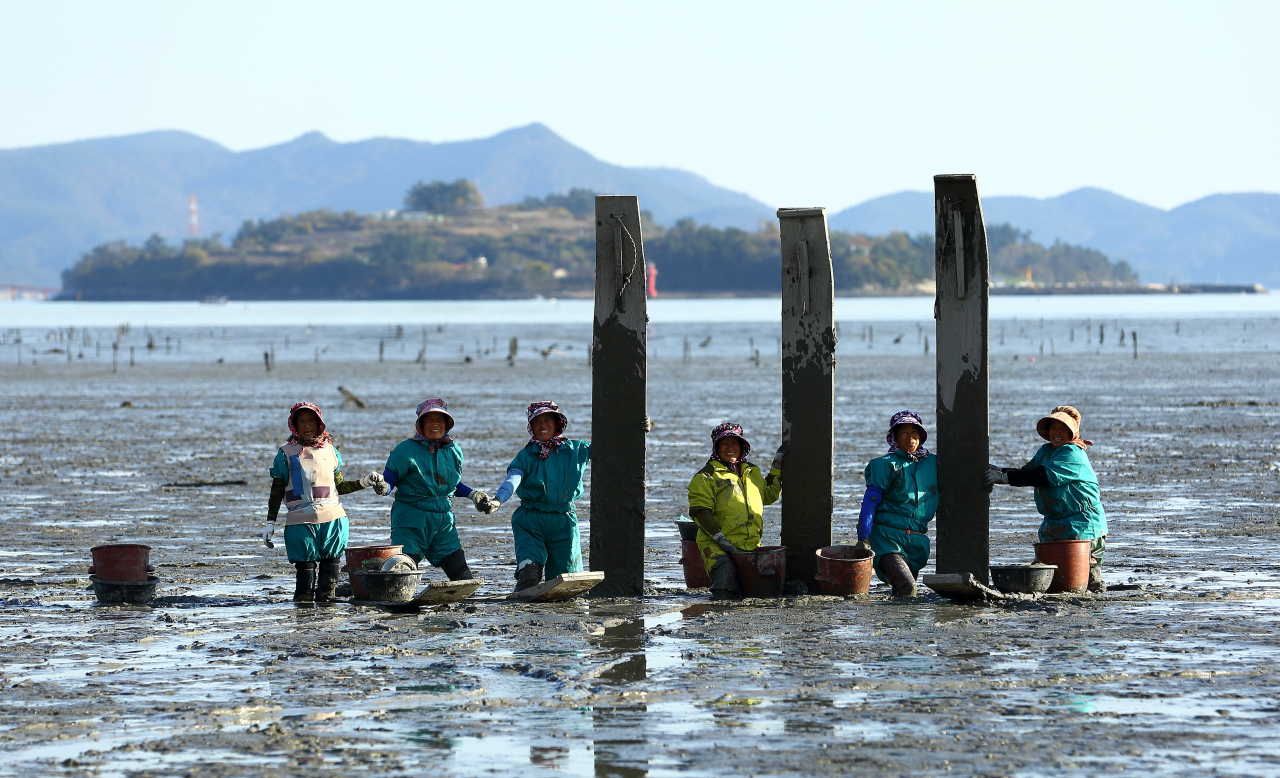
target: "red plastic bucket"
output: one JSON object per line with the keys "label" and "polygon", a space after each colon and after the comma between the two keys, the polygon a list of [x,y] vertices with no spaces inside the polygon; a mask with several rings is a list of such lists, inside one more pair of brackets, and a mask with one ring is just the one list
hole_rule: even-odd
{"label": "red plastic bucket", "polygon": [[385,560],[402,552],[403,545],[372,545],[370,546],[347,546],[345,550],[346,564],[342,571],[349,573],[349,577],[354,599],[367,599],[360,585],[357,577],[351,573],[362,569],[362,562],[372,559]]}
{"label": "red plastic bucket", "polygon": [[762,598],[779,597],[782,593],[782,587],[785,580],[786,554],[786,546],[760,546],[753,550],[731,555],[736,566],[740,591],[743,597]]}
{"label": "red plastic bucket", "polygon": [[816,550],[817,564],[817,574],[816,579],[823,594],[838,596],[846,596],[869,593],[874,555],[861,557],[853,545],[833,545]]}
{"label": "red plastic bucket", "polygon": [[150,546],[139,544],[109,544],[91,548],[93,564],[89,571],[100,581],[126,583],[146,583],[148,579],[147,569],[149,564],[149,556]]}
{"label": "red plastic bucket", "polygon": [[686,587],[690,589],[710,587],[711,584],[700,549],[695,541],[685,540],[681,543],[682,556],[679,561],[683,568]]}
{"label": "red plastic bucket", "polygon": [[1087,588],[1091,555],[1091,540],[1065,540],[1034,543],[1036,562],[1057,566],[1051,585],[1047,591],[1051,593],[1070,592],[1081,592]]}

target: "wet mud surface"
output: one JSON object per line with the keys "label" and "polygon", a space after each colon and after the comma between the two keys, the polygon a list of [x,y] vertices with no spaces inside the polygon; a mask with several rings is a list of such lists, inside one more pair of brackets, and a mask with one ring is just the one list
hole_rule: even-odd
{"label": "wet mud surface", "polygon": [[[555,398],[570,415],[570,434],[589,438],[591,390],[584,329],[538,335],[568,355],[517,360],[433,361],[427,368],[348,345],[349,357],[316,364],[300,327],[272,373],[265,373],[257,343],[240,346],[256,358],[215,364],[187,342],[184,359],[151,358],[112,376],[101,360],[0,366],[4,546],[0,550],[0,685],[0,775],[216,775],[550,773],[603,776],[760,774],[965,775],[1274,775],[1280,772],[1280,543],[1277,355],[1267,351],[1143,354],[1083,352],[1030,362],[992,345],[992,459],[1018,465],[1037,448],[1033,421],[1058,402],[1081,408],[1111,527],[1105,569],[1112,592],[1001,605],[956,606],[931,594],[895,602],[877,581],[867,599],[802,598],[720,604],[683,587],[673,518],[686,511],[684,486],[707,456],[711,426],[730,417],[743,423],[757,452],[771,452],[780,435],[779,369],[766,350],[762,366],[727,352],[682,362],[678,345],[650,364],[645,596],[536,606],[475,601],[410,615],[351,605],[295,606],[282,542],[270,551],[259,543],[271,457],[285,435],[284,412],[301,398],[318,401],[340,443],[348,479],[381,465],[392,446],[411,432],[413,405],[424,396],[445,396],[458,419],[467,484],[491,490],[525,438],[522,409],[530,399]],[[891,413],[909,406],[933,422],[933,357],[876,353],[840,357],[836,381],[836,542],[852,542],[864,464],[884,451],[883,426]],[[151,607],[102,607],[88,589],[89,546],[116,541],[148,542],[163,585]],[[508,591],[514,571],[507,508],[486,518],[459,499],[454,508],[472,567],[489,582],[481,594]],[[1002,489],[993,494],[992,563],[1029,562],[1037,519],[1028,491]],[[366,491],[345,498],[355,545],[385,540],[391,503]],[[339,384],[357,392],[370,408],[340,408]],[[779,509],[766,511],[766,542],[777,542]],[[580,505],[585,547],[589,547],[589,492]],[[842,349],[864,345],[846,324]],[[179,488],[165,484],[240,481],[248,483]]]}

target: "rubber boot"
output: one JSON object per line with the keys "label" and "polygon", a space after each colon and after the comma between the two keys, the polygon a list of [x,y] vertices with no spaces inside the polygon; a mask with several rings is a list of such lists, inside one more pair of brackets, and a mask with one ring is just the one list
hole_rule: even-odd
{"label": "rubber boot", "polygon": [[296,577],[295,590],[293,598],[295,602],[312,602],[315,595],[317,562],[300,562],[295,564],[296,570]]}
{"label": "rubber boot", "polygon": [[530,588],[541,583],[543,568],[535,562],[529,561],[519,568],[516,574],[516,583],[514,591],[519,591]]}
{"label": "rubber boot", "polygon": [[735,562],[726,554],[720,556],[709,572],[711,583],[710,587],[712,599],[727,599],[740,597],[740,589],[737,577],[737,570]]}
{"label": "rubber boot", "polygon": [[889,580],[894,597],[914,597],[917,593],[915,580],[902,554],[887,554],[882,558],[881,570]]}
{"label": "rubber boot", "polygon": [[1091,566],[1089,570],[1088,591],[1092,593],[1100,594],[1106,592],[1106,585],[1101,573],[1101,566],[1096,564]]}
{"label": "rubber boot", "polygon": [[443,558],[439,566],[441,570],[443,570],[450,580],[466,580],[475,578],[466,560],[464,550],[460,549]]}
{"label": "rubber boot", "polygon": [[336,589],[339,576],[340,560],[336,558],[328,558],[318,561],[318,579],[316,587],[315,602],[320,603],[332,603],[336,601]]}

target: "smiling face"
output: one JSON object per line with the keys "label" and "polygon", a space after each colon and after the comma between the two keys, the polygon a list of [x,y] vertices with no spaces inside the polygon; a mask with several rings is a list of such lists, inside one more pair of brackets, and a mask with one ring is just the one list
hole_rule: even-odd
{"label": "smiling face", "polygon": [[539,441],[548,441],[555,437],[557,417],[552,413],[545,413],[534,418],[530,423],[531,428],[535,439]]}
{"label": "smiling face", "polygon": [[447,425],[448,419],[445,414],[434,411],[424,415],[419,422],[420,430],[425,437],[430,440],[439,440],[443,438],[447,431]]}
{"label": "smiling face", "polygon": [[297,411],[294,416],[294,426],[299,437],[305,440],[313,440],[320,434],[320,419],[311,409],[304,408]]}
{"label": "smiling face", "polygon": [[716,446],[718,456],[721,461],[728,464],[735,464],[741,459],[742,453],[742,445],[740,440],[731,434],[717,441]]}
{"label": "smiling face", "polygon": [[1070,429],[1064,423],[1054,420],[1049,423],[1047,432],[1049,441],[1055,449],[1070,442],[1074,437]]}
{"label": "smiling face", "polygon": [[899,449],[908,454],[914,453],[919,448],[921,441],[921,435],[919,429],[912,424],[901,424],[894,431],[895,443]]}

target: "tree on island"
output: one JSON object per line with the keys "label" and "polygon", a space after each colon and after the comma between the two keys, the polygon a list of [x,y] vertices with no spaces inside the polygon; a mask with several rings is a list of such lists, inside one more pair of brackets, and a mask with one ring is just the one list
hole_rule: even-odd
{"label": "tree on island", "polygon": [[451,183],[437,180],[428,184],[420,181],[411,187],[404,199],[405,210],[450,215],[462,215],[483,207],[483,197],[474,183],[465,179],[458,179]]}

